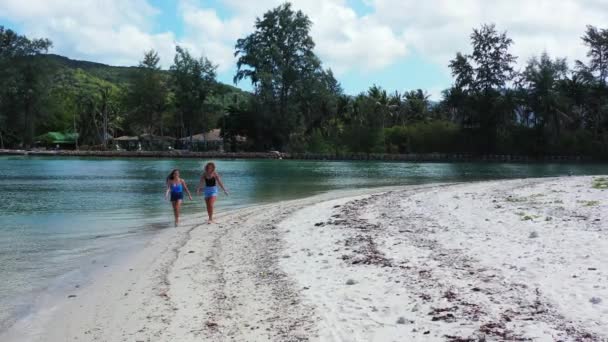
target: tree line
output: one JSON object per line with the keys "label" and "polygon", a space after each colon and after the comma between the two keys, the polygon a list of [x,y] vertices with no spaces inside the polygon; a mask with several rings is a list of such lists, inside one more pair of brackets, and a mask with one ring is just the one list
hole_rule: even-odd
{"label": "tree line", "polygon": [[111,138],[123,135],[151,135],[159,137],[186,137],[215,128],[219,118],[226,115],[227,103],[236,104],[247,99],[251,95],[216,81],[217,66],[205,57],[196,58],[188,51],[180,46],[176,47],[174,60],[169,70],[161,70],[159,57],[156,51],[146,51],[138,66],[129,68],[116,68],[93,63],[52,58],[46,54],[53,43],[47,39],[30,39],[0,25],[0,121],[0,146],[5,147],[32,147],[40,134],[51,131],[78,133],[78,144],[80,148],[110,149]]}
{"label": "tree line", "polygon": [[[253,89],[250,93],[231,91],[216,81],[216,66],[205,57],[196,58],[178,45],[173,63],[169,70],[161,70],[158,55],[153,50],[146,53],[138,67],[133,69],[126,84],[119,86],[103,80],[78,83],[80,89],[44,86],[49,82],[58,84],[57,76],[50,77],[35,55],[46,53],[52,43],[44,39],[31,39],[0,28],[0,81],[10,86],[0,89],[0,134],[14,144],[30,144],[37,133],[55,126],[80,133],[80,143],[106,145],[106,133],[138,135],[143,133],[184,137],[212,128],[221,128],[227,149],[260,151],[274,149],[285,151],[337,154],[346,153],[457,153],[543,155],[584,155],[608,158],[608,30],[590,26],[582,34],[581,43],[587,47],[587,60],[575,62],[571,69],[565,58],[553,57],[543,52],[527,61],[519,71],[516,57],[511,52],[514,41],[490,23],[474,29],[470,36],[470,51],[457,53],[449,64],[454,84],[444,91],[440,101],[435,102],[421,89],[390,93],[376,84],[356,96],[346,95],[331,69],[325,68],[314,50],[315,45],[310,33],[312,22],[305,14],[286,3],[270,10],[255,21],[254,31],[235,43],[237,66],[234,82],[250,82]],[[59,119],[49,120],[49,113],[56,109]],[[238,136],[248,138],[244,144]]]}

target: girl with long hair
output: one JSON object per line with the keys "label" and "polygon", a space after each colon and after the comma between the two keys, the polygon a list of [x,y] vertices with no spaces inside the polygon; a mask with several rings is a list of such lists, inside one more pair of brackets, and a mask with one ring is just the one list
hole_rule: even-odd
{"label": "girl with long hair", "polygon": [[228,195],[228,191],[225,188],[218,173],[216,172],[216,168],[214,163],[210,162],[205,165],[203,176],[202,174],[199,184],[197,188],[197,193],[200,193],[204,188],[204,196],[208,215],[209,219],[208,222],[209,224],[213,223],[214,206],[218,193],[218,184],[226,195]]}
{"label": "girl with long hair", "polygon": [[171,201],[174,213],[175,224],[176,228],[179,224],[180,209],[183,199],[183,195],[184,189],[188,195],[189,199],[192,200],[192,197],[187,186],[186,182],[180,178],[180,174],[178,169],[174,169],[169,175],[166,180],[166,189],[165,198],[168,199],[170,195],[170,201]]}

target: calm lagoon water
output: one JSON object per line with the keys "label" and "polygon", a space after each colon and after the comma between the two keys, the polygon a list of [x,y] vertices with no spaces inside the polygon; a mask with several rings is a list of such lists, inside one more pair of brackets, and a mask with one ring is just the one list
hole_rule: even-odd
{"label": "calm lagoon water", "polygon": [[[136,248],[157,230],[171,228],[172,216],[170,205],[163,199],[165,178],[172,168],[179,168],[193,193],[205,161],[157,159],[121,159],[0,157],[0,331],[7,328],[14,320],[35,310],[39,298],[85,282],[90,273],[125,250]],[[303,197],[331,190],[428,183],[569,175],[608,174],[608,164],[529,164],[331,162],[268,160],[217,161],[218,171],[232,195],[218,199],[218,209],[223,210],[255,204]],[[192,202],[184,202],[184,214],[205,211],[200,197]]]}

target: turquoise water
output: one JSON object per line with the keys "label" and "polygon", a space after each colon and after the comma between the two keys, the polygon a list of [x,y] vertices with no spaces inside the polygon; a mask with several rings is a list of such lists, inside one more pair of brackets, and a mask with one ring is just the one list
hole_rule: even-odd
{"label": "turquoise water", "polygon": [[[205,161],[191,160],[129,159],[75,159],[16,157],[0,157],[0,323],[0,331],[8,326],[18,317],[35,310],[35,297],[79,285],[97,268],[110,261],[110,256],[119,256],[122,250],[136,248],[156,231],[171,228],[172,216],[170,205],[163,199],[165,178],[172,168],[179,168],[193,193]],[[218,209],[223,210],[255,204],[303,197],[335,189],[350,189],[383,186],[443,182],[546,176],[608,174],[608,164],[523,164],[441,163],[328,162],[270,160],[217,161],[218,171],[232,195],[218,199]],[[192,202],[186,201],[183,208],[185,214],[205,211],[202,200],[199,196]]]}

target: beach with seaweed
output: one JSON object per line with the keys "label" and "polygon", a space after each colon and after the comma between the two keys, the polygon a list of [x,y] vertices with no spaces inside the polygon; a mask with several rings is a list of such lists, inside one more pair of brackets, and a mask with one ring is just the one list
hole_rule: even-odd
{"label": "beach with seaweed", "polygon": [[219,215],[217,225],[199,225],[199,218],[191,215],[181,228],[162,232],[125,261],[102,270],[92,285],[77,289],[46,312],[44,319],[22,321],[1,338],[5,341],[195,341],[199,340],[274,341],[393,341],[405,340],[444,341],[508,340],[561,341],[605,341],[608,337],[608,272],[604,269],[608,261],[606,177],[564,177],[555,178],[431,185],[334,192],[302,199],[235,210]]}

